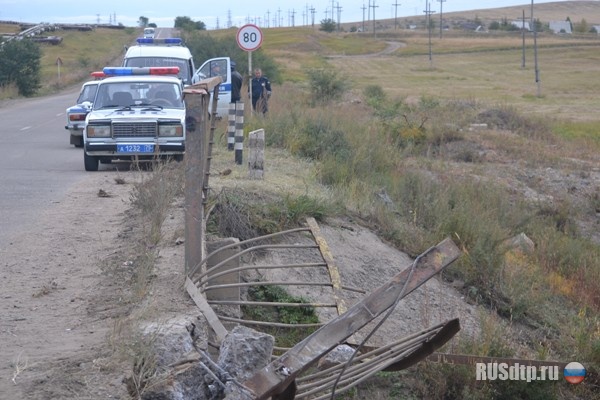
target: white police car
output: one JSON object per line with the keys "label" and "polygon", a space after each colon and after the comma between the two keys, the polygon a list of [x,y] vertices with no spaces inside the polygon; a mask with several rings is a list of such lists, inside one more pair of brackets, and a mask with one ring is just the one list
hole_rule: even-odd
{"label": "white police car", "polygon": [[144,29],[143,33],[143,37],[146,38],[152,38],[152,40],[155,36],[155,28],[151,27],[148,27]]}
{"label": "white police car", "polygon": [[97,90],[92,107],[86,118],[83,134],[84,156],[84,166],[86,171],[97,171],[100,163],[109,163],[115,160],[154,160],[167,157],[182,161],[185,151],[185,106],[183,100],[183,84],[177,76],[180,71],[177,67],[155,68],[106,67],[103,71],[108,77],[98,82]]}
{"label": "white police car", "polygon": [[70,132],[70,143],[76,147],[83,147],[83,131],[86,117],[91,109],[98,85],[98,81],[104,74],[100,72],[95,72],[91,74],[96,77],[96,80],[85,82],[82,87],[75,105],[66,109],[66,123],[65,128]]}

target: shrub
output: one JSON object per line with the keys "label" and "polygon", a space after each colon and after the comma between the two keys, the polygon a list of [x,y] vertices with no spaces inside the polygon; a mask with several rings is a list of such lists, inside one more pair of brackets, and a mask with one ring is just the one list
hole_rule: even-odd
{"label": "shrub", "polygon": [[37,43],[25,39],[23,40],[12,40],[5,43],[0,48],[0,86],[6,86],[13,83],[17,86],[19,93],[24,96],[33,96],[40,87],[41,78],[40,73],[41,49]]}
{"label": "shrub", "polygon": [[345,92],[349,89],[349,85],[345,77],[343,77],[336,71],[332,69],[312,69],[307,71],[307,74],[310,87],[311,97],[311,104],[315,105],[327,103],[331,101],[340,99]]}

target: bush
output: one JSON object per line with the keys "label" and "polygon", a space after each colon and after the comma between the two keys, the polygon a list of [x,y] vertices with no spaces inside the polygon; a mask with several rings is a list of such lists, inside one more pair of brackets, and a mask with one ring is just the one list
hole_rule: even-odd
{"label": "bush", "polygon": [[40,71],[41,51],[39,45],[34,42],[25,39],[23,40],[12,40],[5,43],[0,49],[0,86],[6,86],[14,83],[17,87],[20,95],[25,96],[33,96],[40,87],[40,80],[41,82]]}
{"label": "bush", "polygon": [[345,92],[349,89],[349,85],[346,79],[340,75],[337,71],[330,69],[312,69],[307,72],[312,99],[311,101],[312,105],[323,104],[330,102],[330,101],[340,99]]}

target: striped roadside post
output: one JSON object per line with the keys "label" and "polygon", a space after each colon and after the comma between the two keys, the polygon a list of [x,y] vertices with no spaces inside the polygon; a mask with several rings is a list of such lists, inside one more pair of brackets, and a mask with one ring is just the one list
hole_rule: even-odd
{"label": "striped roadside post", "polygon": [[243,161],[243,153],[244,131],[243,129],[244,125],[244,103],[240,102],[235,103],[236,107],[235,130],[234,144],[235,156],[235,162],[237,165],[241,165]]}
{"label": "striped roadside post", "polygon": [[232,152],[234,149],[235,123],[236,121],[236,103],[229,103],[228,124],[227,149]]}

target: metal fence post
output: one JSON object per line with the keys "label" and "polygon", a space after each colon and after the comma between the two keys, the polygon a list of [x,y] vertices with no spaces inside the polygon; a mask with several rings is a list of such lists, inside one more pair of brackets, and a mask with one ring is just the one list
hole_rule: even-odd
{"label": "metal fence post", "polygon": [[235,156],[235,164],[241,165],[243,161],[243,153],[244,131],[244,103],[240,102],[235,103],[236,107],[235,132],[235,140],[234,144]]}
{"label": "metal fence post", "polygon": [[228,124],[227,148],[230,152],[234,150],[234,140],[236,125],[236,103],[229,103]]}

